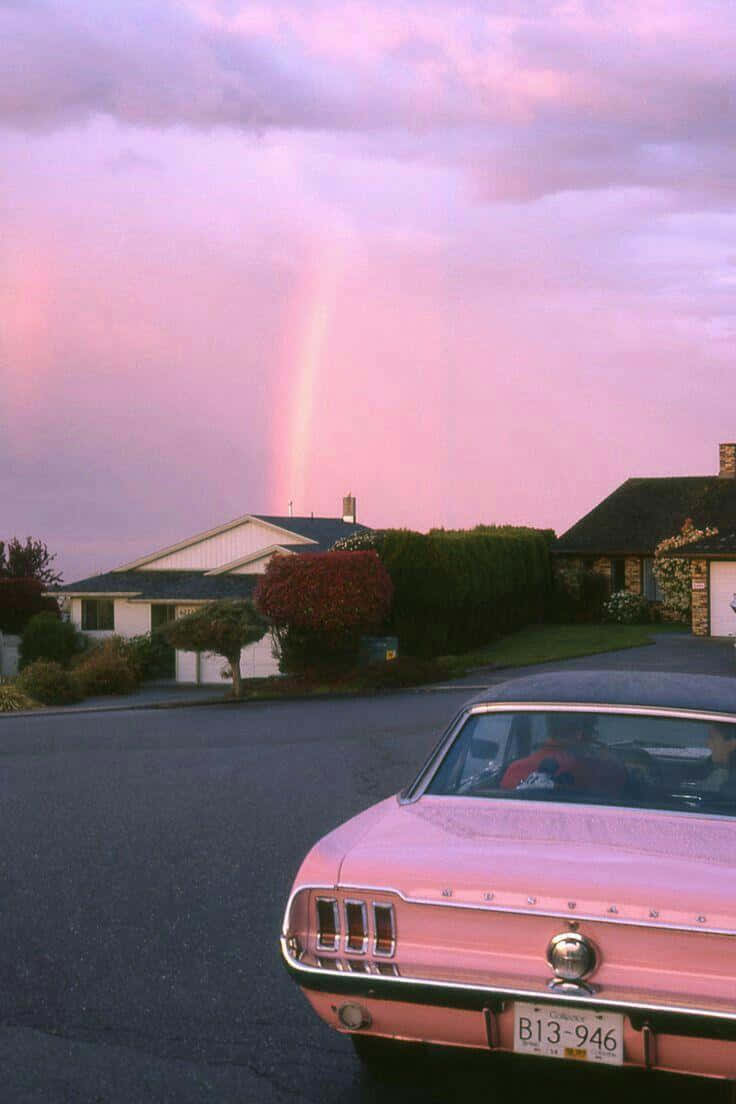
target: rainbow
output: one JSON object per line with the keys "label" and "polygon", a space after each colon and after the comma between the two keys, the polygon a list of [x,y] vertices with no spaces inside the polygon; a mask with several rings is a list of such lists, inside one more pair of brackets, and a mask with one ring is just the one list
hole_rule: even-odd
{"label": "rainbow", "polygon": [[[315,399],[323,369],[325,352],[345,262],[344,241],[336,236],[322,247],[316,259],[309,267],[297,304],[293,341],[289,343],[286,392],[285,419],[277,419],[272,450],[276,472],[273,489],[273,497],[280,513],[285,513],[289,502],[293,502],[295,514],[305,513],[314,490],[311,480],[312,475]],[[288,370],[293,363],[293,377]]]}

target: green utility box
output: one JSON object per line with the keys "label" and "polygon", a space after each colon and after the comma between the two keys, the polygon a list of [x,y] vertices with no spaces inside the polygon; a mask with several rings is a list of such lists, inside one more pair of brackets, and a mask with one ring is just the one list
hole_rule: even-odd
{"label": "green utility box", "polygon": [[398,655],[398,638],[394,636],[363,636],[361,640],[359,655],[359,663],[364,666],[389,662],[396,659]]}

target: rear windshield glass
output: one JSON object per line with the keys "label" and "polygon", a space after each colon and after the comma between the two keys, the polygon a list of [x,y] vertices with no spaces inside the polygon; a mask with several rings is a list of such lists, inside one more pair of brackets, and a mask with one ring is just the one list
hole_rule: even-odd
{"label": "rear windshield glass", "polygon": [[588,712],[543,712],[522,711],[472,714],[458,733],[426,790],[433,794],[594,803],[736,815],[736,723],[683,720],[675,718]]}

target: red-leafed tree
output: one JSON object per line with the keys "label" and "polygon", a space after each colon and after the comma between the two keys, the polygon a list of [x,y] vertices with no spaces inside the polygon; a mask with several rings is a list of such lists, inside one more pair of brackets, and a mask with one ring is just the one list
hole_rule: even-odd
{"label": "red-leafed tree", "polygon": [[0,576],[0,630],[9,633],[21,633],[30,619],[36,614],[47,611],[58,614],[57,602],[52,598],[43,598],[44,585],[39,579],[27,577],[12,577]]}
{"label": "red-leafed tree", "polygon": [[327,662],[351,662],[355,657],[361,635],[379,628],[389,613],[393,592],[390,576],[374,551],[352,552],[334,551],[320,554],[279,555],[272,558],[254,595],[255,605],[270,622],[281,657],[282,671]]}

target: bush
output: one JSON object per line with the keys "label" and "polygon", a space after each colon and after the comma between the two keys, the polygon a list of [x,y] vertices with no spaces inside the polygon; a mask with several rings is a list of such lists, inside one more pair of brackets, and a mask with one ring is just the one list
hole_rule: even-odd
{"label": "bush", "polygon": [[640,595],[622,590],[613,593],[604,605],[604,615],[606,620],[621,624],[633,624],[648,623],[651,619],[650,608],[647,599]]}
{"label": "bush", "polygon": [[35,615],[45,611],[53,614],[58,617],[58,607],[54,598],[43,598],[44,585],[37,579],[24,577],[0,577],[0,631],[13,634],[22,633],[31,618]]}
{"label": "bush", "polygon": [[9,681],[0,681],[0,713],[15,712],[30,709],[34,707],[35,703],[27,694],[23,693],[16,683]]}
{"label": "bush", "polygon": [[16,684],[22,693],[45,705],[63,705],[79,701],[82,695],[74,677],[57,662],[39,659],[25,667],[16,680]]}
{"label": "bush", "polygon": [[550,533],[538,530],[481,527],[472,531],[438,531],[425,535],[405,530],[389,530],[383,534],[376,549],[392,580],[395,595],[389,629],[399,637],[401,653],[425,657],[463,652],[487,643],[498,636],[543,618],[551,587]]}
{"label": "bush", "polygon": [[79,633],[71,622],[60,620],[58,616],[50,612],[44,612],[35,615],[30,619],[23,632],[20,647],[20,665],[21,669],[38,659],[52,660],[64,666],[68,666],[73,656],[85,648],[85,638]]}
{"label": "bush", "polygon": [[136,670],[140,679],[144,681],[169,677],[171,672],[171,653],[172,647],[165,639],[160,630],[128,638],[123,641],[124,646],[121,650],[126,657]]}
{"label": "bush", "polygon": [[77,664],[74,673],[74,679],[83,697],[112,694],[127,694],[136,688],[141,680],[139,670],[126,654],[127,641],[119,637],[111,637],[94,646]]}
{"label": "bush", "polygon": [[556,623],[595,623],[603,620],[605,604],[609,596],[609,582],[607,577],[599,572],[581,567],[570,567],[566,564],[562,570],[559,564],[546,609],[546,620]]}
{"label": "bush", "polygon": [[331,551],[326,553],[304,556],[272,557],[258,586],[254,599],[258,610],[270,620],[280,656],[281,669],[286,671],[303,670],[308,664],[323,669],[330,667],[340,668],[353,663],[357,654],[361,635],[381,626],[389,612],[393,588],[388,574],[375,551]]}

